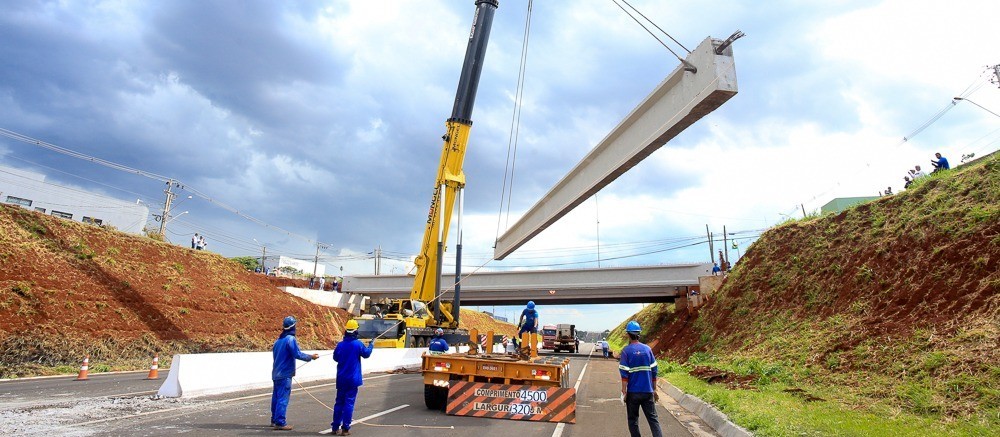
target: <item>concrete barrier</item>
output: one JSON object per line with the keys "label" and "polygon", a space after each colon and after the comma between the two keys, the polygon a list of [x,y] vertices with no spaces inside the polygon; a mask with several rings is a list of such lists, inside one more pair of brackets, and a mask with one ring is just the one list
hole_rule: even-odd
{"label": "concrete barrier", "polygon": [[288,293],[304,299],[321,306],[342,308],[356,316],[360,315],[360,311],[366,308],[368,298],[365,296],[354,294],[336,292],[292,287],[280,287],[278,288]]}
{"label": "concrete barrier", "polygon": [[[165,397],[194,397],[273,387],[271,373],[273,357],[271,352],[178,354],[173,356],[169,374],[159,389],[157,395]],[[375,349],[370,358],[361,360],[363,374],[417,367],[421,364],[421,357],[427,348],[404,348],[400,349]],[[336,380],[336,363],[332,358],[332,350],[310,350],[302,352],[309,354],[317,353],[321,358],[309,362],[297,361],[296,381]],[[460,346],[456,351],[463,353],[468,350],[467,346]],[[496,345],[494,352],[502,354],[502,346]]]}

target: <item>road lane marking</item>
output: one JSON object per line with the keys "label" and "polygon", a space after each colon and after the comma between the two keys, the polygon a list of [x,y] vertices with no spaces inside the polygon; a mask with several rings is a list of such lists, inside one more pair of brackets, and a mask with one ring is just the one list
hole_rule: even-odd
{"label": "road lane marking", "polygon": [[[212,407],[228,403],[264,397],[272,396],[272,393],[261,393],[263,394],[251,395],[230,399],[225,399],[214,401],[158,410],[139,413],[124,416],[112,417],[77,423],[67,424],[56,427],[53,429],[59,429],[90,425],[118,420],[123,420],[156,414],[202,407]],[[366,380],[373,380],[386,378],[399,375],[397,374],[387,374],[368,378]],[[336,382],[310,386],[308,386],[309,389],[335,386]],[[299,388],[292,390],[293,392],[303,390]],[[196,412],[201,412],[204,410],[199,410]]]}
{"label": "road lane marking", "polygon": [[[563,422],[557,423],[557,425],[551,437],[561,437],[566,424]],[[589,356],[588,359],[588,363],[586,363],[582,369],[577,381],[574,387],[574,390],[578,390],[586,371],[589,364]]]}
{"label": "road lane marking", "polygon": [[[404,404],[375,414],[373,414],[365,417],[354,421],[354,423],[361,423],[366,421],[372,419],[391,413],[409,406],[409,404]],[[323,431],[319,431],[318,434],[331,434],[333,430],[330,428]]]}

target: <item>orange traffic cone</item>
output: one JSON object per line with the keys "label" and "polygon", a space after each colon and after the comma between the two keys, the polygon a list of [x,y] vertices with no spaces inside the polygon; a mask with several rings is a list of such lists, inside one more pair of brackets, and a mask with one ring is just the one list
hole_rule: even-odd
{"label": "orange traffic cone", "polygon": [[84,380],[88,380],[89,359],[89,355],[84,359],[77,377],[76,380],[79,381]]}
{"label": "orange traffic cone", "polygon": [[148,375],[146,379],[149,380],[153,380],[158,379],[158,354],[155,354]]}

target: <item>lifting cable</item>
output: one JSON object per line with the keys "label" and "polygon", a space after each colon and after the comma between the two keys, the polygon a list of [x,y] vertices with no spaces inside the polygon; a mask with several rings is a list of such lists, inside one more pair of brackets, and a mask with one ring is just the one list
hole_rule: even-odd
{"label": "lifting cable", "polygon": [[[494,248],[499,238],[501,226],[501,219],[503,218],[503,227],[508,228],[510,207],[513,186],[517,145],[519,134],[519,125],[522,106],[528,43],[530,34],[531,18],[533,6],[533,0],[529,0],[527,8],[517,84],[514,97],[514,106],[508,143],[508,147],[498,215],[498,220]],[[504,198],[506,194],[507,213],[505,218],[504,211]],[[510,176],[509,181],[509,189],[508,191],[508,172]]]}
{"label": "lifting cable", "polygon": [[[636,17],[615,0],[610,0],[638,24],[681,62],[685,66],[685,70],[696,72],[697,70],[691,63],[681,57],[673,50],[661,39]],[[620,0],[626,5],[655,27],[661,32],[682,48],[689,54],[692,52],[654,22],[643,14],[626,0]]]}

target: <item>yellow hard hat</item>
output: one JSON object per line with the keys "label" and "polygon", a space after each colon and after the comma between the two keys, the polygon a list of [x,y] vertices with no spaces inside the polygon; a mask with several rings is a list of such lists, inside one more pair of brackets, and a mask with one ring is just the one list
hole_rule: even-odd
{"label": "yellow hard hat", "polygon": [[357,330],[359,326],[357,321],[354,319],[350,319],[346,324],[345,329],[348,331],[353,331]]}

